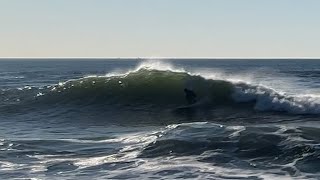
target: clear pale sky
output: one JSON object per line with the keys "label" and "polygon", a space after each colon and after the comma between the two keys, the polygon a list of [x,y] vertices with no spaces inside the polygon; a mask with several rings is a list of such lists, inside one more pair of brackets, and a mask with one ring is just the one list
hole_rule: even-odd
{"label": "clear pale sky", "polygon": [[0,0],[0,57],[320,57],[320,0]]}

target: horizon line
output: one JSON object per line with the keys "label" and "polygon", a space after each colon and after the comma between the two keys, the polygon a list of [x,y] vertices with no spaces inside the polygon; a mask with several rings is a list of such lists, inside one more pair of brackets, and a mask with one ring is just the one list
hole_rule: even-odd
{"label": "horizon line", "polygon": [[254,60],[265,59],[320,59],[320,57],[141,57],[96,57],[73,57],[69,56],[65,57],[61,57],[57,56],[59,57],[0,57],[0,59],[147,59],[152,60],[175,59],[250,59]]}

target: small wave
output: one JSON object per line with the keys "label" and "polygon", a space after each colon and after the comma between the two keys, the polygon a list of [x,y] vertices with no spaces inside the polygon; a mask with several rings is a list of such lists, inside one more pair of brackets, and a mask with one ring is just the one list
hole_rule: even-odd
{"label": "small wave", "polygon": [[173,124],[159,128],[153,128],[137,132],[124,132],[116,133],[111,136],[102,137],[72,137],[68,139],[63,138],[63,134],[54,138],[29,138],[1,139],[0,147],[6,158],[0,161],[0,166],[4,172],[11,172],[13,177],[20,177],[21,173],[35,175],[44,174],[50,176],[61,176],[73,178],[74,173],[96,173],[101,170],[106,179],[114,179],[116,175],[131,175],[127,177],[144,179],[152,177],[166,176],[168,178],[189,177],[191,172],[194,177],[221,179],[235,178],[235,179],[252,177],[259,178],[274,176],[270,179],[285,177],[304,179],[319,177],[319,141],[320,135],[318,127],[281,125],[253,125],[241,126],[225,125],[207,122],[195,122],[191,123],[181,123]]}
{"label": "small wave", "polygon": [[197,157],[197,161],[228,169],[236,167],[241,167],[244,171],[249,170],[255,171],[258,169],[277,169],[284,172],[287,172],[294,176],[299,176],[305,173],[316,172],[320,168],[316,168],[316,164],[313,158],[318,159],[319,152],[318,145],[315,139],[318,139],[318,134],[312,132],[318,128],[306,127],[299,128],[287,126],[286,127],[278,126],[226,126],[218,124],[206,123],[184,123],[182,124],[172,125],[168,127],[167,131],[163,132],[163,135],[150,144],[141,152],[139,157],[146,158],[155,158],[162,157],[163,160],[167,157],[178,157],[175,159],[190,157]]}

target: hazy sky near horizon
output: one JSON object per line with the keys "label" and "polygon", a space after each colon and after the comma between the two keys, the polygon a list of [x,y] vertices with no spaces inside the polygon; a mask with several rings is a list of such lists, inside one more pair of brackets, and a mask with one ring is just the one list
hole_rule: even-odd
{"label": "hazy sky near horizon", "polygon": [[315,0],[167,0],[30,0],[26,1],[16,0],[0,0],[0,57],[320,57],[320,0]]}

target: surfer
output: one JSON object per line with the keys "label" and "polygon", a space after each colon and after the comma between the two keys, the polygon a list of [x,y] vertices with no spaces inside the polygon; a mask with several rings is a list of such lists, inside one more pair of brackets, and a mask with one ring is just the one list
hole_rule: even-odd
{"label": "surfer", "polygon": [[196,103],[196,95],[193,91],[186,88],[184,88],[185,95],[186,99],[189,104],[192,104]]}

